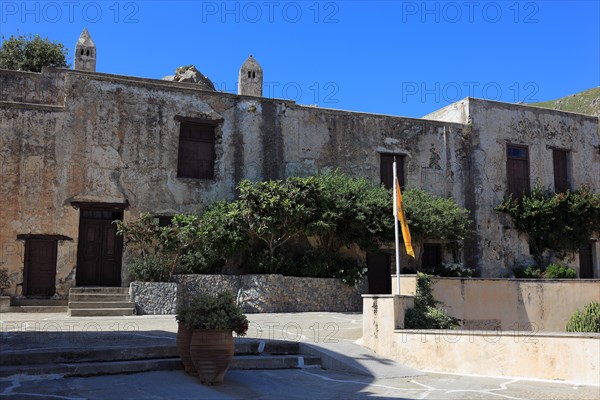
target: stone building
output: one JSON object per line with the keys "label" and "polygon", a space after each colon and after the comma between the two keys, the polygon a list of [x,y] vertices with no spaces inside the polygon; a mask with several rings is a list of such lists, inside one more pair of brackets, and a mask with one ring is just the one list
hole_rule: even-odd
{"label": "stone building", "polygon": [[[549,186],[577,188],[585,184],[600,192],[600,150],[597,121],[595,117],[533,107],[468,98],[419,119],[302,106],[292,101],[262,97],[262,67],[250,56],[240,70],[238,95],[213,91],[205,85],[107,74],[95,72],[96,48],[86,30],[76,46],[75,69],[45,69],[39,73],[0,70],[0,218],[0,268],[8,269],[10,280],[9,294],[20,296],[66,296],[71,286],[119,286],[128,283],[121,238],[115,235],[114,219],[130,220],[145,211],[164,217],[183,212],[198,212],[216,200],[234,198],[236,184],[243,179],[257,180],[309,175],[335,168],[389,185],[392,158],[399,160],[403,185],[421,187],[437,195],[450,196],[473,213],[477,233],[457,252],[442,243],[426,243],[423,257],[428,263],[463,262],[485,276],[508,276],[513,265],[531,260],[526,240],[508,226],[506,219],[492,211],[507,191],[517,192],[537,182]],[[600,277],[600,246],[596,240],[573,262],[582,277]],[[389,276],[390,257],[366,257],[373,272]]]}

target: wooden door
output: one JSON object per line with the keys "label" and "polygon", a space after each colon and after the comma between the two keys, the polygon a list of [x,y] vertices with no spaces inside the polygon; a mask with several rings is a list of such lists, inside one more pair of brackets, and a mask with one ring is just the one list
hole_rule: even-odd
{"label": "wooden door", "polygon": [[589,243],[581,247],[579,253],[579,266],[580,264],[579,273],[579,277],[583,279],[594,279],[593,268],[593,257],[592,248],[593,242],[589,242]]}
{"label": "wooden door", "polygon": [[81,209],[80,222],[76,279],[77,286],[121,286],[122,236],[116,236],[116,226],[113,221],[122,219],[122,212],[113,210],[91,209]]}
{"label": "wooden door", "polygon": [[392,287],[391,282],[390,255],[386,254],[379,254],[367,253],[367,274],[369,290],[369,294],[391,294]]}
{"label": "wooden door", "polygon": [[27,239],[25,243],[24,291],[26,296],[51,296],[55,294],[55,285],[57,254],[57,241],[45,239]]}

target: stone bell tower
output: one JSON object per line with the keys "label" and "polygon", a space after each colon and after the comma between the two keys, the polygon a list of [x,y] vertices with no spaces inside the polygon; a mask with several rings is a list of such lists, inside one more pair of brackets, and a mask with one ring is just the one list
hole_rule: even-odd
{"label": "stone bell tower", "polygon": [[251,54],[240,68],[238,82],[238,95],[245,95],[262,97],[263,83],[263,70],[256,60],[255,60]]}
{"label": "stone bell tower", "polygon": [[75,50],[74,65],[74,70],[80,70],[94,72],[96,71],[96,46],[92,40],[87,28],[84,28],[76,44]]}

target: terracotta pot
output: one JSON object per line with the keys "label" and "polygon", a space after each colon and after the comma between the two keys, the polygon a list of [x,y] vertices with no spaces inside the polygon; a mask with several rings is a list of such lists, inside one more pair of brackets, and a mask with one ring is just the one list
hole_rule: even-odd
{"label": "terracotta pot", "polygon": [[193,330],[190,346],[190,355],[199,377],[202,384],[213,385],[221,384],[230,365],[234,354],[234,340],[231,330]]}
{"label": "terracotta pot", "polygon": [[182,361],[186,373],[192,375],[197,375],[197,372],[192,361],[190,357],[190,344],[193,330],[186,328],[182,323],[178,322],[178,330],[176,340],[176,344],[178,353]]}

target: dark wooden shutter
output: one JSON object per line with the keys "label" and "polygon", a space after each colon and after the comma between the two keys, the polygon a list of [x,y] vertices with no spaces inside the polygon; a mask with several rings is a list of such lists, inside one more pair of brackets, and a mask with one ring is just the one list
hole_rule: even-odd
{"label": "dark wooden shutter", "polygon": [[592,247],[594,243],[590,241],[585,245],[580,248],[579,255],[579,277],[583,279],[594,279],[593,262],[593,252]]}
{"label": "dark wooden shutter", "polygon": [[210,125],[181,122],[180,131],[178,157],[178,177],[182,177],[200,179],[214,179],[214,161],[215,157],[214,146],[214,126]]}
{"label": "dark wooden shutter", "polygon": [[57,259],[57,248],[58,244],[57,240],[33,239],[28,239],[25,243],[25,295],[32,295],[52,296],[55,292],[56,267]]}
{"label": "dark wooden shutter", "polygon": [[380,179],[381,181],[387,189],[393,188],[393,163],[395,157],[397,166],[397,173],[399,182],[402,190],[404,187],[404,161],[405,157],[404,155],[384,154],[380,154]]}
{"label": "dark wooden shutter", "polygon": [[422,268],[424,269],[433,271],[436,267],[442,266],[442,248],[441,244],[431,243],[425,243],[423,246],[422,264]]}
{"label": "dark wooden shutter", "polygon": [[529,171],[529,166],[528,151],[527,147],[508,145],[507,148],[507,192],[517,199],[530,192]]}
{"label": "dark wooden shutter", "polygon": [[569,189],[569,184],[567,170],[567,151],[555,149],[553,151],[554,181],[555,187],[555,192],[563,192]]}

